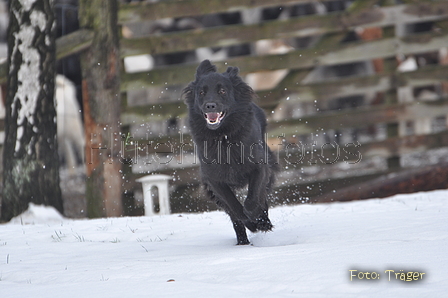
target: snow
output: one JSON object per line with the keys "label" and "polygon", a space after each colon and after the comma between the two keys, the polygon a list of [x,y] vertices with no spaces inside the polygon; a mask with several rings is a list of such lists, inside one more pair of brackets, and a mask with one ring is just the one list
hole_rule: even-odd
{"label": "snow", "polygon": [[139,72],[148,71],[154,68],[154,58],[150,55],[148,55],[144,54],[146,55],[141,55],[129,56],[124,58],[124,63],[125,71],[128,73],[134,73]]}
{"label": "snow", "polygon": [[36,0],[19,0],[20,3],[25,11],[29,11]]}
{"label": "snow", "polygon": [[[443,190],[355,202],[275,207],[270,212],[275,228],[271,233],[250,234],[251,246],[237,246],[232,226],[227,216],[221,212],[194,214],[178,214],[150,217],[133,217],[86,220],[73,220],[62,218],[54,209],[31,205],[28,211],[11,222],[0,226],[0,281],[1,297],[260,297],[443,297],[448,290],[448,255],[446,251],[448,244],[448,190]],[[351,270],[380,274],[380,280],[350,280]],[[417,272],[421,280],[408,282],[397,280],[395,274]],[[394,270],[389,279],[387,270]]]}
{"label": "snow", "polygon": [[63,217],[54,207],[49,207],[41,205],[37,205],[30,202],[28,210],[27,210],[19,216],[16,217],[11,220],[10,223],[15,224],[29,225],[30,224],[45,224],[50,222],[59,223],[65,220]]}

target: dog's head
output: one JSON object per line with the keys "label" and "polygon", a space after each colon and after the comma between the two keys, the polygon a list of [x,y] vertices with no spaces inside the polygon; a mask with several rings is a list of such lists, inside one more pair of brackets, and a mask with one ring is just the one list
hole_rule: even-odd
{"label": "dog's head", "polygon": [[232,114],[240,110],[242,105],[251,101],[254,95],[254,91],[238,76],[239,70],[237,67],[228,67],[226,72],[222,73],[217,72],[216,66],[212,65],[209,60],[204,60],[198,67],[196,72],[195,81],[191,82],[184,90],[186,102],[190,110],[202,116],[208,129],[215,130],[222,126]]}

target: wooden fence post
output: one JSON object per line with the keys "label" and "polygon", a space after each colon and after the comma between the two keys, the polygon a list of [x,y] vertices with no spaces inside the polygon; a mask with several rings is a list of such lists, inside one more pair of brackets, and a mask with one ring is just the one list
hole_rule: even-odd
{"label": "wooden fence post", "polygon": [[83,82],[83,99],[86,139],[86,154],[87,176],[86,186],[87,212],[89,217],[116,216],[122,216],[122,193],[121,164],[119,151],[121,142],[120,133],[120,107],[119,44],[117,25],[117,12],[118,4],[116,0],[80,0],[79,5],[79,16],[81,29],[90,29],[95,33],[90,48],[81,55]]}

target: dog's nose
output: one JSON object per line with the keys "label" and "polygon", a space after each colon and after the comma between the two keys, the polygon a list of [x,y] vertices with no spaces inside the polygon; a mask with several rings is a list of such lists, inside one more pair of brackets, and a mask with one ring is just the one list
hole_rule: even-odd
{"label": "dog's nose", "polygon": [[205,109],[208,110],[212,110],[210,111],[216,110],[217,106],[217,104],[215,103],[206,103],[205,105]]}

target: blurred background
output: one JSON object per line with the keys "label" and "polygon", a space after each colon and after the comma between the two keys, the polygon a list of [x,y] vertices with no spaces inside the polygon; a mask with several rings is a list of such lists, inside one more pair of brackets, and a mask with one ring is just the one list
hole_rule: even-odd
{"label": "blurred background", "polygon": [[[199,177],[199,162],[196,158],[186,122],[186,107],[182,98],[182,90],[193,78],[199,61],[210,59],[223,73],[227,66],[239,66],[242,77],[258,94],[257,103],[264,109],[268,118],[267,144],[277,153],[282,170],[271,201],[271,205],[354,200],[447,187],[448,163],[447,101],[448,85],[448,1],[348,0],[279,0],[275,1],[247,0],[232,1],[186,0],[182,1],[119,1],[116,28],[120,38],[121,137],[119,141],[122,169],[118,174],[122,183],[123,215],[143,215],[145,206],[142,185],[136,179],[149,174],[164,174],[170,176],[169,191],[171,212],[196,212],[215,209],[215,205],[202,199]],[[56,94],[61,186],[63,193],[65,215],[69,217],[86,217],[85,163],[89,156],[84,130],[81,65],[78,51],[57,60]],[[64,44],[63,36],[75,36],[80,33],[78,1],[55,0],[58,45]],[[8,15],[7,1],[0,1],[0,83],[6,84],[7,35]],[[154,211],[159,210],[158,192],[153,190]],[[0,110],[0,130],[4,130],[4,106]]]}

